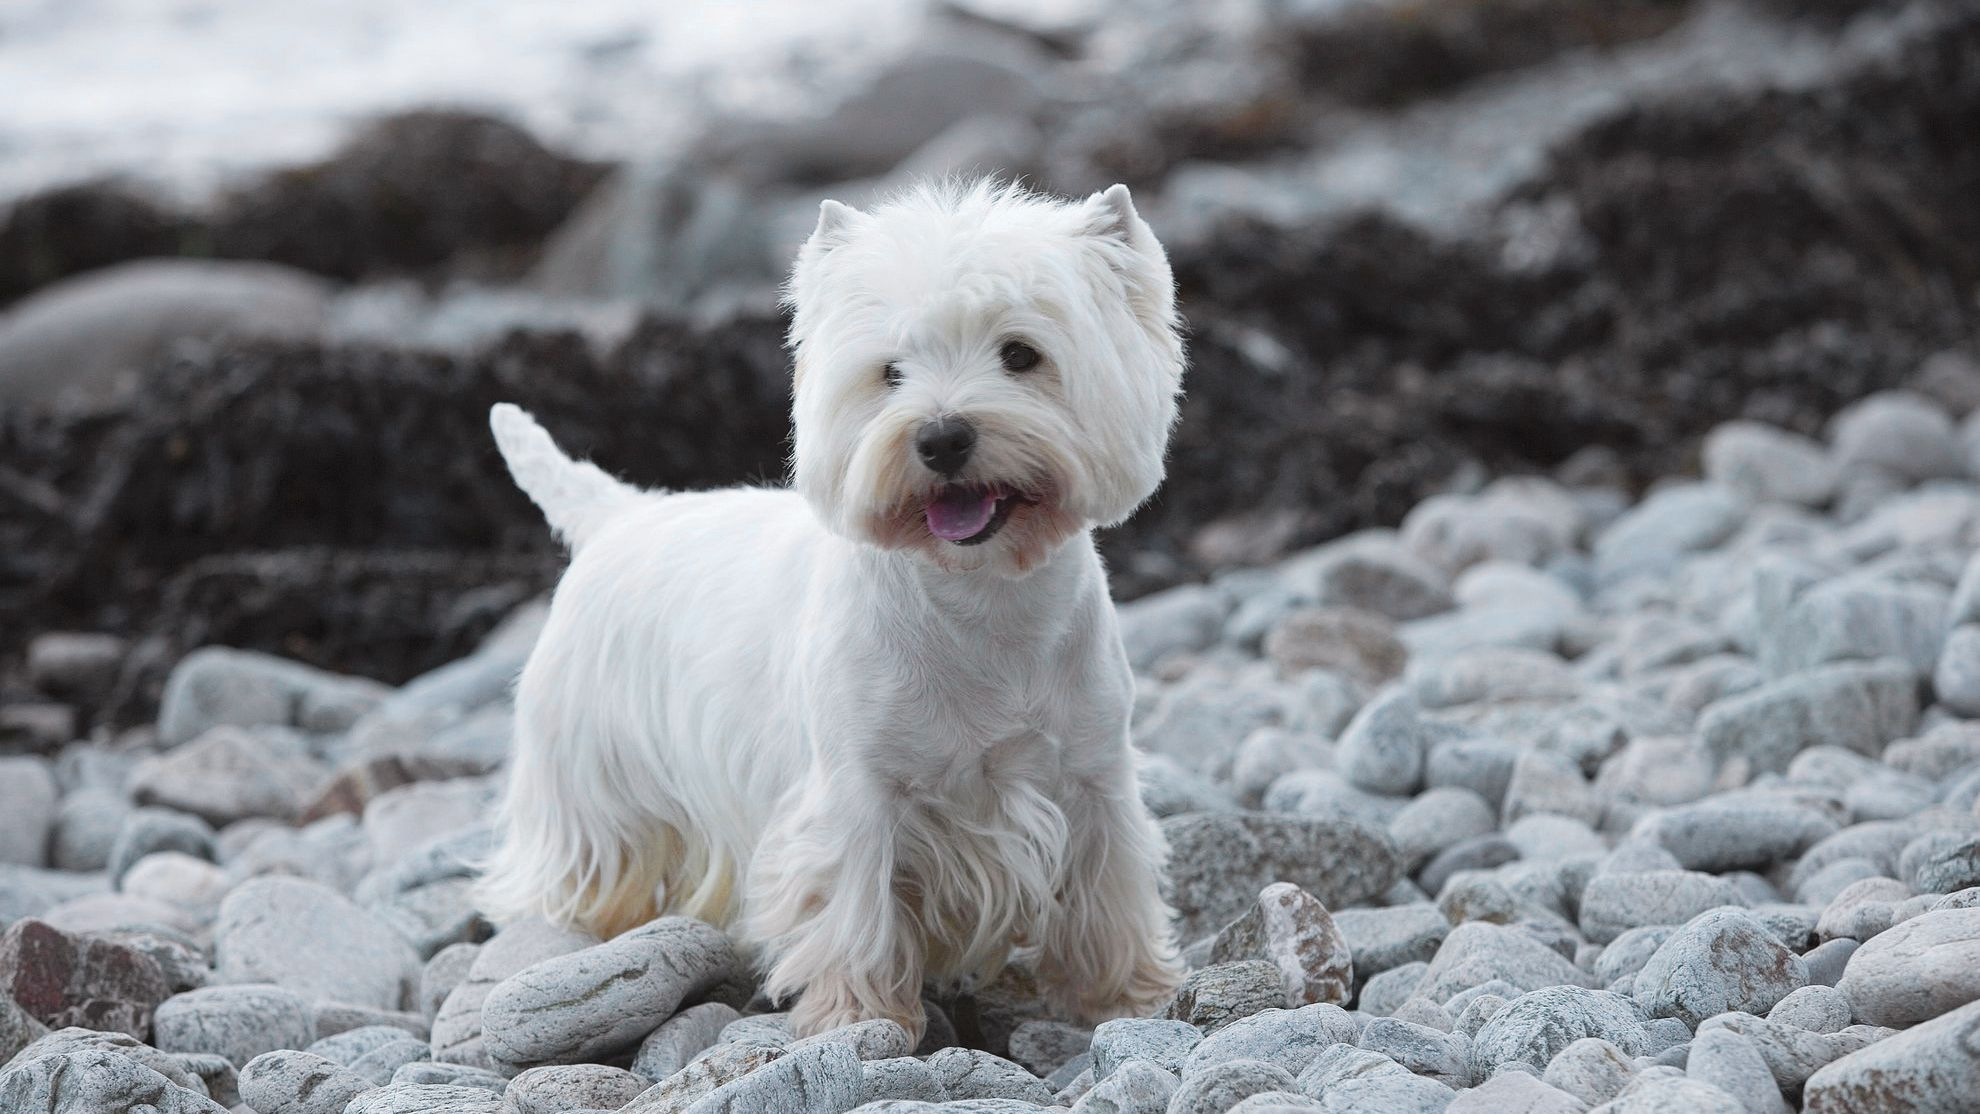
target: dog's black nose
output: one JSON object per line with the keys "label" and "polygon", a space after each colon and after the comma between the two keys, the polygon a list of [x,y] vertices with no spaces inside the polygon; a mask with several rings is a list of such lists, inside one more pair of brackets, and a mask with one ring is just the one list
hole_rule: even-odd
{"label": "dog's black nose", "polygon": [[976,441],[976,431],[968,421],[959,417],[947,416],[924,423],[915,437],[916,450],[923,463],[932,470],[944,476],[953,476],[960,472],[968,461]]}

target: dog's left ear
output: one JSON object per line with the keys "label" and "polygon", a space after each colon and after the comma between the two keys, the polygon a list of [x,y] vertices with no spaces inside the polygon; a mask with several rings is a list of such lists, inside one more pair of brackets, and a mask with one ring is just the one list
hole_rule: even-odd
{"label": "dog's left ear", "polygon": [[1123,184],[1117,184],[1091,196],[1086,203],[1095,216],[1095,230],[1097,234],[1114,236],[1132,244],[1136,241],[1140,221],[1132,201],[1128,187]]}
{"label": "dog's left ear", "polygon": [[821,202],[818,222],[808,241],[808,246],[814,246],[820,250],[827,250],[844,242],[861,215],[858,211],[836,200],[826,199]]}

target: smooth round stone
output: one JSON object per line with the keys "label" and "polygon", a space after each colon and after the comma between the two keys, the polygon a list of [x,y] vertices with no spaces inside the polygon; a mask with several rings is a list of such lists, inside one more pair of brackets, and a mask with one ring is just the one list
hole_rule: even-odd
{"label": "smooth round stone", "polygon": [[1751,914],[1741,909],[1721,908],[1696,917],[1667,939],[1634,979],[1634,998],[1653,1017],[1676,1017],[1693,1026],[1707,1017],[1730,1011],[1764,1012],[1808,980],[1804,963]]}
{"label": "smooth round stone", "polygon": [[242,1101],[257,1110],[293,1114],[342,1114],[349,1102],[378,1084],[330,1059],[304,1051],[281,1050],[258,1055],[240,1070],[239,1088]]}
{"label": "smooth round stone", "polygon": [[198,989],[169,998],[159,1006],[153,1020],[153,1041],[160,1050],[171,1052],[216,1052],[242,1067],[265,1052],[304,1048],[314,1042],[314,1027],[308,1003],[292,991],[272,985],[224,985]]}
{"label": "smooth round stone", "polygon": [[226,1109],[204,1095],[176,1085],[161,1074],[119,1053],[98,1049],[84,1049],[13,1062],[0,1075],[0,1109],[38,1114],[91,1114],[142,1109],[149,1114],[227,1114]]}
{"label": "smooth round stone", "polygon": [[1658,870],[1627,873],[1600,874],[1588,882],[1580,901],[1580,928],[1590,942],[1609,943],[1630,929],[1659,925],[1682,925],[1705,911],[1722,906],[1745,906],[1747,901],[1729,881],[1711,874],[1680,870]]}
{"label": "smooth round stone", "polygon": [[720,983],[736,969],[737,961],[727,936],[712,927],[686,918],[666,917],[602,944],[545,960],[508,977],[489,992],[482,1009],[483,1040],[490,1055],[502,1063],[520,1066],[587,1061],[631,1048],[673,1014],[681,1002]]}
{"label": "smooth round stone", "polygon": [[1239,1059],[1221,1062],[1207,1067],[1192,1076],[1185,1077],[1172,1094],[1167,1108],[1168,1114],[1223,1114],[1246,1098],[1265,1092],[1296,1090],[1294,1077],[1281,1068],[1260,1061]]}
{"label": "smooth round stone", "polygon": [[1980,997],[1980,909],[1955,909],[1926,913],[1889,929],[1863,944],[1851,958],[1837,987],[1850,1001],[1854,1018],[1867,1024],[1906,1027],[1952,1011]]}
{"label": "smooth round stone", "polygon": [[1980,1030],[1980,1002],[1975,1002],[1885,1038],[1823,1066],[1808,1078],[1804,1094],[1806,1114],[1863,1114],[1874,1111],[1904,1111],[1908,1114],[1958,1114],[1971,1110],[1975,1094],[1980,1096],[1980,1043],[1975,1039]]}

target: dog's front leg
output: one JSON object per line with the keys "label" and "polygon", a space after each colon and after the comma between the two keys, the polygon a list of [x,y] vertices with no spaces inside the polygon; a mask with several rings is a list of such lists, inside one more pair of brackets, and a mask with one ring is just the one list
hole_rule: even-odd
{"label": "dog's front leg", "polygon": [[1173,913],[1160,894],[1160,876],[1167,857],[1166,843],[1140,798],[1130,756],[1123,742],[1116,757],[1101,770],[1076,779],[1066,806],[1070,834],[1063,880],[1039,951],[1039,975],[1067,1012],[1092,1022],[1118,1016],[1149,1016],[1172,996],[1184,973],[1171,928]]}
{"label": "dog's front leg", "polygon": [[751,868],[749,933],[764,945],[768,973],[764,990],[776,1001],[798,995],[791,1016],[799,1035],[812,1035],[864,1019],[885,1018],[899,1022],[917,1043],[926,1025],[921,996],[924,957],[921,940],[896,888],[895,799],[855,770],[832,772],[814,771],[796,793],[796,806],[764,834]]}

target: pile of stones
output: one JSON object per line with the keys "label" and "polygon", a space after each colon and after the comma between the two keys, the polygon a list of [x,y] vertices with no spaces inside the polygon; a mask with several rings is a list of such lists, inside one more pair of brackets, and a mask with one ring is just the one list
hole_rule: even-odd
{"label": "pile of stones", "polygon": [[[722,931],[670,916],[607,941],[538,921],[489,925],[470,898],[511,727],[508,684],[541,627],[541,607],[521,608],[471,655],[397,689],[267,656],[209,646],[176,665],[151,728],[0,761],[0,1109],[25,1114],[410,1114],[1075,1112],[1079,1114],[1494,1114],[1970,1111],[1980,1088],[1980,769],[1980,585],[1980,421],[1921,394],[1888,391],[1846,408],[1817,439],[1742,420],[1705,439],[1701,478],[1667,479],[1639,499],[1605,484],[1515,477],[1422,502],[1395,531],[1372,531],[1126,605],[1122,637],[1142,683],[1131,732],[1143,755],[1144,795],[1172,846],[1169,895],[1191,973],[1158,1015],[1086,1025],[1055,1014],[1021,960],[987,986],[932,990],[925,1038],[878,1019],[801,1040]],[[29,672],[52,697],[102,683],[128,648],[94,635],[40,635]]]}

